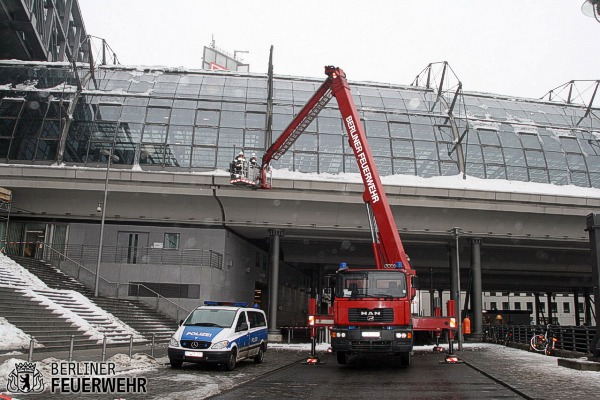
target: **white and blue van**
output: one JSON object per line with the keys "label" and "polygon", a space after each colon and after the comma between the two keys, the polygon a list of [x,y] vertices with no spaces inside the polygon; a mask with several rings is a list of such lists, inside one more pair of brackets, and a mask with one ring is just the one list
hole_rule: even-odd
{"label": "white and blue van", "polygon": [[183,362],[198,363],[218,363],[231,372],[239,361],[250,358],[257,364],[262,362],[267,348],[268,338],[266,317],[264,311],[256,308],[251,308],[245,303],[205,302],[205,305],[197,308],[191,312],[171,338],[168,349],[168,356],[172,367],[177,368],[181,367]]}

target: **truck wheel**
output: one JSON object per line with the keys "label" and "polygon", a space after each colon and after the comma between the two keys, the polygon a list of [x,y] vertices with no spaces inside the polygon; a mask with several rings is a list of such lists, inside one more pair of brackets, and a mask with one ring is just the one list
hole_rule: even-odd
{"label": "truck wheel", "polygon": [[336,354],[336,356],[338,364],[343,365],[347,364],[347,356],[346,352],[340,351],[339,350]]}
{"label": "truck wheel", "polygon": [[264,356],[264,350],[262,344],[259,349],[259,351],[253,359],[255,364],[259,364],[263,362]]}
{"label": "truck wheel", "polygon": [[232,371],[235,369],[236,365],[236,350],[234,349],[232,349],[224,366],[227,371]]}
{"label": "truck wheel", "polygon": [[170,364],[172,368],[180,368],[182,367],[183,361],[180,360],[170,359]]}
{"label": "truck wheel", "polygon": [[411,361],[411,352],[403,352],[405,353],[400,353],[400,366],[404,368],[410,367]]}

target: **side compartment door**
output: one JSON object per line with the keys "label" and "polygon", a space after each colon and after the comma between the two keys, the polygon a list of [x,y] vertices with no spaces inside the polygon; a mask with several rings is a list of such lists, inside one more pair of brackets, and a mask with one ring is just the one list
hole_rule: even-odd
{"label": "side compartment door", "polygon": [[264,316],[265,315],[258,311],[248,311],[248,317],[250,324],[250,355],[252,356],[257,354],[259,350],[261,342],[266,339],[267,331],[266,320]]}
{"label": "side compartment door", "polygon": [[238,316],[238,319],[235,326],[235,331],[236,339],[238,346],[238,359],[240,359],[248,357],[249,343],[249,326],[246,314],[246,311],[241,311]]}

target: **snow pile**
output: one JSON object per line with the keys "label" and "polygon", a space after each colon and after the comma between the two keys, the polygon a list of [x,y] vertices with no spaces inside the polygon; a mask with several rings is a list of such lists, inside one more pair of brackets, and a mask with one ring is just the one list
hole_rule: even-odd
{"label": "snow pile", "polygon": [[[41,280],[7,256],[0,253],[0,272],[6,273],[7,275],[11,277],[11,281],[20,281],[26,286],[38,289],[49,289],[49,287]],[[4,281],[0,284],[3,286],[14,286],[8,281]]]}
{"label": "snow pile", "polygon": [[[8,322],[4,317],[0,317],[0,337],[3,339],[0,339],[0,350],[14,349],[23,348],[28,348],[30,344],[31,336],[25,333],[21,330]],[[45,347],[41,344],[35,343],[35,348]]]}

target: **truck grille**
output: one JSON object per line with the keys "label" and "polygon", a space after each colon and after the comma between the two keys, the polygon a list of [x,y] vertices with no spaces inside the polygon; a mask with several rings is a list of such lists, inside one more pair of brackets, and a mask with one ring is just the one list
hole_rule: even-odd
{"label": "truck grille", "polygon": [[182,348],[199,349],[207,349],[211,346],[211,342],[202,341],[182,340],[180,343]]}
{"label": "truck grille", "polygon": [[393,347],[393,341],[351,341],[351,350],[364,351],[370,350],[375,351],[391,351]]}
{"label": "truck grille", "polygon": [[394,322],[394,311],[390,308],[368,309],[350,308],[348,311],[348,318],[349,322]]}

